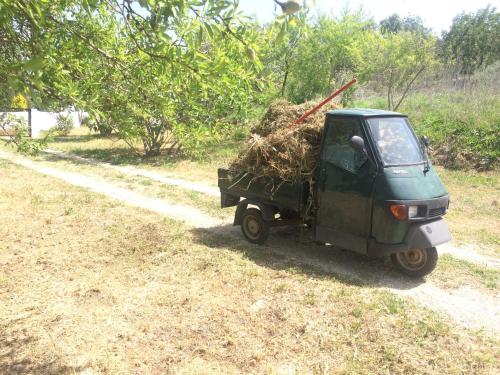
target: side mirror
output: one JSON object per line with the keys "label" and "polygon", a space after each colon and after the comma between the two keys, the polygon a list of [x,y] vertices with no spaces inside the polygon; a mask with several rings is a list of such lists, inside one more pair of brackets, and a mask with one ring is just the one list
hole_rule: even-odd
{"label": "side mirror", "polygon": [[428,148],[430,143],[429,144],[429,139],[425,136],[421,136],[420,139],[421,144],[427,149]]}
{"label": "side mirror", "polygon": [[358,136],[353,136],[350,140],[350,146],[357,151],[361,153],[366,154],[365,144],[363,138],[362,138]]}

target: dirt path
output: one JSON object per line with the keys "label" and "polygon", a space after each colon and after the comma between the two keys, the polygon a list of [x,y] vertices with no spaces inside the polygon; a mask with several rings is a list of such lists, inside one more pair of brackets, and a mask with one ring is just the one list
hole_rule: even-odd
{"label": "dirt path", "polygon": [[127,189],[120,188],[103,180],[57,169],[43,166],[31,160],[15,156],[11,154],[0,151],[0,158],[7,160],[19,165],[29,168],[46,175],[60,179],[70,184],[88,189],[95,192],[100,193],[117,200],[122,201],[134,206],[140,207],[177,220],[183,221],[190,225],[202,228],[205,227],[213,227],[222,223],[199,210],[188,206],[168,203],[160,199],[150,198]]}
{"label": "dirt path", "polygon": [[442,245],[438,249],[440,254],[449,254],[456,258],[470,262],[482,266],[495,269],[500,269],[500,259],[486,256],[478,253],[473,244],[469,244],[458,247],[451,243],[447,243]]}
{"label": "dirt path", "polygon": [[[62,158],[99,166],[108,169],[116,170],[126,175],[144,177],[169,185],[180,187],[184,189],[203,193],[207,195],[219,198],[220,194],[219,189],[202,184],[195,183],[177,178],[168,177],[163,174],[131,166],[119,166],[89,158],[82,157],[69,153],[50,149],[45,150],[45,153]],[[482,266],[496,269],[500,269],[500,259],[489,257],[481,254],[475,249],[473,245],[457,246],[452,243],[448,243],[443,245],[439,246],[438,250],[440,254],[449,254],[456,258],[470,262]]]}
{"label": "dirt path", "polygon": [[198,192],[215,197],[220,197],[219,189],[201,184],[199,184],[177,178],[168,177],[162,174],[147,170],[131,166],[119,166],[89,158],[85,158],[72,154],[55,150],[48,149],[44,152],[61,158],[62,158],[90,164],[97,165],[104,168],[116,170],[126,175],[146,177],[152,180],[160,182],[164,184],[171,185]]}
{"label": "dirt path", "polygon": [[[273,252],[289,258],[290,262],[311,266],[323,271],[379,288],[385,288],[399,295],[413,298],[421,304],[429,308],[449,315],[458,323],[464,326],[479,329],[483,328],[495,334],[500,333],[500,304],[497,297],[488,296],[469,288],[462,288],[451,290],[445,290],[428,282],[421,283],[380,272],[380,263],[363,264],[366,259],[354,255],[350,256],[333,255],[336,250],[314,250],[310,242],[288,236],[280,236],[278,232],[265,248]],[[108,182],[82,175],[44,166],[31,160],[0,151],[0,158],[64,181],[70,184],[88,189],[134,206],[149,210],[170,218],[183,221],[195,231],[208,231],[215,236],[224,236],[233,238],[240,246],[244,246],[244,241],[239,234],[238,230],[229,223],[217,220],[192,207],[174,204],[163,200],[150,198],[127,189],[119,188]]]}

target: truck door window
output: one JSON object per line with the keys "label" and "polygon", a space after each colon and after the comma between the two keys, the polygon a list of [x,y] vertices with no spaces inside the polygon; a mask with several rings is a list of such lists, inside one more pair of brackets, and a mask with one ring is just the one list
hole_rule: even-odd
{"label": "truck door window", "polygon": [[340,119],[330,119],[327,129],[323,152],[323,159],[339,167],[351,172],[356,173],[359,169],[366,161],[367,159],[365,155],[353,149],[350,145],[350,139],[356,135],[364,138],[361,129],[360,123],[358,119],[352,119],[348,118]]}

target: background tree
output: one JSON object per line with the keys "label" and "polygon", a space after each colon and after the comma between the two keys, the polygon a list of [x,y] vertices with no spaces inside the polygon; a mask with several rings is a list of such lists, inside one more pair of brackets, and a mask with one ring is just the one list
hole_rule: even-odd
{"label": "background tree", "polygon": [[463,13],[454,18],[450,31],[443,34],[441,46],[441,53],[444,60],[449,63],[458,65],[461,73],[469,76],[479,69],[487,66],[499,60],[500,58],[500,13],[493,7],[489,6],[474,13]]}
{"label": "background tree", "polygon": [[[287,99],[299,103],[327,95],[336,87],[346,82],[359,73],[364,62],[363,40],[373,31],[367,26],[368,22],[363,20],[359,14],[350,15],[348,14],[339,19],[332,19],[324,16],[319,18],[308,28],[307,37],[302,38],[297,48],[296,56],[290,61],[290,71],[288,87],[285,92]],[[349,98],[349,95],[344,95],[344,100]]]}
{"label": "background tree", "polygon": [[373,40],[370,44],[373,46],[367,57],[370,62],[366,67],[364,74],[369,77],[377,89],[384,91],[387,99],[387,108],[391,110],[397,110],[408,94],[412,86],[422,75],[424,71],[432,66],[436,62],[435,53],[435,38],[417,33],[404,31],[399,33],[374,36]]}
{"label": "background tree", "polygon": [[423,21],[420,17],[416,16],[407,16],[402,18],[397,14],[392,14],[392,15],[382,20],[379,25],[381,33],[398,33],[404,31],[412,32],[413,33],[430,34],[430,29],[424,26]]}
{"label": "background tree", "polygon": [[263,48],[262,55],[264,62],[265,72],[276,87],[281,97],[285,97],[291,72],[292,62],[296,60],[300,41],[307,35],[309,27],[308,22],[308,9],[304,8],[299,14],[290,19],[289,23],[286,19],[279,19],[275,22],[262,30],[262,32],[265,36],[265,40],[262,41]]}

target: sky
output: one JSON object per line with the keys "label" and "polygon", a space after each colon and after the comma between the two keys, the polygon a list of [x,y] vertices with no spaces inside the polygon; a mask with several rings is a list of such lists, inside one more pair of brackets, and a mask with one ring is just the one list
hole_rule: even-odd
{"label": "sky", "polygon": [[[413,15],[420,16],[423,20],[425,25],[433,29],[436,34],[440,35],[442,30],[448,30],[454,17],[463,11],[468,12],[472,12],[485,7],[490,4],[500,10],[500,0],[370,0],[315,0],[307,0],[311,9],[313,14],[324,13],[328,14],[339,15],[346,6],[350,9],[357,10],[361,7],[365,14],[374,18],[377,22],[395,13],[403,17],[409,15]],[[272,20],[275,16],[275,3],[271,0],[240,0],[240,8],[246,15],[254,15],[262,22],[267,22]]]}

